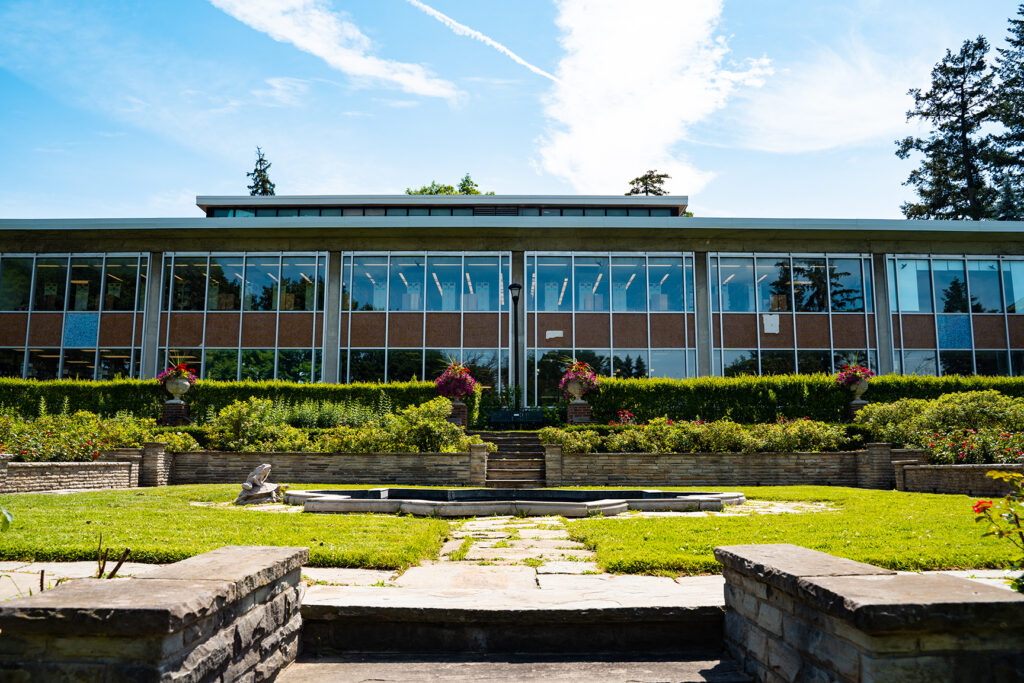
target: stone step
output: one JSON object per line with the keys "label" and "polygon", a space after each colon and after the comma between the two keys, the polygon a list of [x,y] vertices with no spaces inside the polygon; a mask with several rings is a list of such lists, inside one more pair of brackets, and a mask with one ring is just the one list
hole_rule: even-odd
{"label": "stone step", "polygon": [[544,486],[545,482],[541,479],[488,479],[485,485],[489,488],[540,488]]}
{"label": "stone step", "polygon": [[[649,589],[631,591],[615,588],[605,597],[595,597],[596,586],[588,590],[547,590],[513,591],[470,589],[435,591],[424,589],[314,586],[307,592],[302,607],[304,656],[366,652],[480,653],[661,652],[720,660],[723,645],[724,607],[688,595],[673,584],[666,595],[651,595]],[[557,584],[577,582],[580,577],[563,577]]]}
{"label": "stone step", "polygon": [[544,459],[524,458],[488,458],[488,469],[539,469],[543,469],[545,465]]}

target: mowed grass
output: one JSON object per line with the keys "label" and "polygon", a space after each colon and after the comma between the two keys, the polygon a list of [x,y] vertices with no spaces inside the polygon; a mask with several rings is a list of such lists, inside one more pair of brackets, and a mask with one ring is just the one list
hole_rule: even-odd
{"label": "mowed grass", "polygon": [[981,537],[986,527],[976,522],[971,507],[976,498],[960,495],[944,495],[812,486],[780,487],[745,487],[723,488],[701,487],[705,491],[742,490],[749,500],[790,501],[819,501],[831,504],[836,511],[753,515],[738,517],[717,516],[637,519],[595,518],[568,523],[571,537],[596,551],[597,561],[604,571],[640,574],[687,574],[718,573],[722,569],[713,556],[713,548],[720,545],[790,543],[896,570],[999,568],[1010,566],[1014,549],[1008,541]]}
{"label": "mowed grass", "polygon": [[[306,546],[310,552],[309,566],[396,569],[408,567],[425,558],[437,556],[450,527],[442,520],[389,515],[341,515],[263,512],[243,507],[197,507],[190,502],[232,502],[241,487],[234,485],[193,485],[63,494],[27,494],[0,496],[0,504],[14,515],[10,530],[0,533],[0,560],[72,561],[95,560],[99,533],[115,557],[126,547],[131,547],[130,562],[170,563],[226,545]],[[369,488],[360,486],[316,486],[302,484],[294,488]]]}

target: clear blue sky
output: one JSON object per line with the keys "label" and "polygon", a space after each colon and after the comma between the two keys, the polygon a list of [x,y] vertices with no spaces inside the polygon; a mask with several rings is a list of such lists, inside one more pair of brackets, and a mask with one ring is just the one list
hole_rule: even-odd
{"label": "clear blue sky", "polygon": [[469,171],[483,189],[504,193],[622,194],[631,178],[652,167],[669,172],[672,194],[688,194],[697,215],[793,217],[899,217],[899,204],[911,195],[901,184],[914,164],[895,158],[893,139],[915,131],[904,119],[910,87],[927,87],[929,70],[945,51],[980,33],[1000,45],[1017,1],[884,0],[629,0],[377,0],[163,0],[0,0],[0,217],[93,217],[194,216],[196,194],[243,194],[257,144],[267,153],[279,194],[397,193],[432,180],[453,183]]}

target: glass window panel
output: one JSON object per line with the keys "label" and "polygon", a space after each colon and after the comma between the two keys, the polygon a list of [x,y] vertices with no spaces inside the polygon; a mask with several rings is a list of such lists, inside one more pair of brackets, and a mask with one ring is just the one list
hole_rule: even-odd
{"label": "glass window panel", "polygon": [[100,380],[109,380],[123,378],[130,378],[135,376],[132,360],[132,348],[121,348],[117,349],[99,349],[99,366],[95,377]]}
{"label": "glass window panel", "polygon": [[887,259],[887,268],[888,290],[889,307],[891,312],[895,313],[899,311],[899,303],[897,299],[897,288],[896,265],[894,259]]}
{"label": "glass window panel", "polygon": [[686,366],[685,349],[651,349],[650,354],[650,377],[657,377],[681,379],[687,377]]}
{"label": "glass window panel", "polygon": [[353,260],[352,287],[352,310],[377,311],[387,310],[387,281],[388,273],[387,258],[384,254],[374,256],[356,256]]}
{"label": "glass window panel", "polygon": [[727,349],[722,352],[723,373],[726,377],[758,373],[757,350],[733,350]]}
{"label": "glass window panel", "polygon": [[1002,262],[1006,309],[1008,313],[1024,313],[1024,260],[1006,260]]}
{"label": "glass window panel", "polygon": [[465,258],[465,274],[463,280],[463,291],[464,311],[501,311],[507,284],[506,276],[499,264],[501,260],[496,256],[476,256]]}
{"label": "glass window panel", "polygon": [[791,374],[795,372],[795,358],[792,350],[761,350],[761,375]]}
{"label": "glass window panel", "polygon": [[829,258],[829,284],[831,291],[831,302],[832,310],[838,312],[859,312],[864,311],[864,291],[862,273],[862,259]]}
{"label": "glass window panel", "polygon": [[627,216],[627,210],[624,208],[608,208],[605,215],[610,217],[614,216],[615,217]]}
{"label": "glass window panel", "polygon": [[895,268],[895,280],[900,312],[932,312],[931,281],[928,261],[920,259],[898,259]]}
{"label": "glass window panel", "polygon": [[275,353],[273,349],[244,349],[240,351],[241,357],[240,380],[274,380],[274,369]]}
{"label": "glass window panel", "polygon": [[245,310],[254,311],[274,311],[277,307],[278,281],[279,277],[280,257],[276,255],[258,255],[246,257],[244,297]]}
{"label": "glass window panel", "polygon": [[342,212],[341,208],[322,208],[320,211],[320,215],[323,217],[334,217],[341,216]]}
{"label": "glass window panel", "polygon": [[718,258],[709,258],[709,277],[711,304],[711,308],[712,312],[719,312],[720,304],[720,288],[719,284],[720,280],[718,262]]}
{"label": "glass window panel", "polygon": [[203,377],[202,349],[160,349],[160,358],[164,360],[165,367],[171,367],[181,363],[185,363],[190,371],[194,372],[199,377]]}
{"label": "glass window panel", "polygon": [[563,395],[558,386],[565,369],[571,361],[571,352],[567,350],[545,350],[536,363],[535,373],[536,379],[537,405],[550,405],[565,400]]}
{"label": "glass window panel", "polygon": [[64,353],[63,364],[61,375],[61,379],[76,379],[93,380],[95,373],[95,360],[96,348],[91,349],[65,349]]}
{"label": "glass window panel", "polygon": [[104,278],[103,309],[110,311],[131,311],[136,310],[136,287],[138,271],[138,260],[134,257],[107,258]]}
{"label": "glass window panel", "polygon": [[425,208],[408,208],[408,216],[425,216],[429,215],[429,209]]}
{"label": "glass window panel", "polygon": [[283,209],[278,209],[277,214],[278,217],[294,217],[298,216],[298,209],[294,208],[281,208]]}
{"label": "glass window panel", "polygon": [[299,208],[298,211],[298,215],[303,217],[316,216],[320,216],[320,208]]}
{"label": "glass window panel", "polygon": [[452,208],[452,216],[473,216],[473,209],[468,207],[464,208]]}
{"label": "glass window panel", "polygon": [[419,349],[389,349],[387,361],[387,382],[406,382],[423,377],[423,351]]}
{"label": "glass window panel", "polygon": [[312,381],[312,349],[289,349],[278,351],[277,379],[284,381],[307,383]]}
{"label": "glass window panel", "polygon": [[[469,368],[472,376],[486,389],[497,388],[499,383],[499,354],[497,349],[463,349],[463,363]],[[432,378],[438,375],[428,374],[427,378]]]}
{"label": "glass window panel", "polygon": [[[314,358],[313,365],[313,374],[315,382],[324,382],[323,369],[323,353],[321,348],[313,348],[313,354]],[[344,379],[347,375],[347,353],[340,354],[339,371],[339,377]]]}
{"label": "glass window panel", "polygon": [[99,310],[100,291],[102,284],[102,258],[72,258],[69,284],[68,311],[94,311]]}
{"label": "glass window panel", "polygon": [[937,363],[936,352],[931,350],[905,350],[903,354],[903,367],[904,374],[929,375],[937,375]]}
{"label": "glass window panel", "polygon": [[975,313],[1002,313],[1002,295],[1000,288],[999,266],[997,261],[993,260],[978,261],[970,260],[967,264],[971,302],[971,310]]}
{"label": "glass window panel", "polygon": [[650,215],[653,217],[671,217],[671,210],[667,208],[654,208],[650,210]]}
{"label": "glass window panel", "polygon": [[32,258],[5,257],[0,260],[0,311],[24,311],[28,309],[31,286],[32,270]]}
{"label": "glass window panel", "polygon": [[386,208],[386,216],[408,216],[408,209],[404,208]]}
{"label": "glass window panel", "polygon": [[383,382],[385,377],[384,369],[385,353],[383,349],[351,349],[349,363],[350,371],[350,382]]}
{"label": "glass window panel", "polygon": [[57,379],[58,375],[60,356],[60,350],[56,348],[48,348],[44,349],[29,349],[26,377],[30,379],[48,380],[49,379]]}
{"label": "glass window panel", "polygon": [[428,211],[430,216],[451,216],[452,212],[450,208],[432,208]]}
{"label": "glass window panel", "polygon": [[946,313],[966,313],[968,309],[968,293],[963,260],[934,260],[932,264],[936,299],[937,310]]}
{"label": "glass window panel", "polygon": [[605,210],[600,208],[585,208],[584,212],[586,216],[605,216]]}
{"label": "glass window panel", "polygon": [[576,311],[609,311],[609,298],[608,257],[576,256],[575,261],[575,277]]}
{"label": "glass window panel", "polygon": [[771,257],[765,258],[757,257],[757,287],[759,303],[759,310],[763,312],[783,312],[792,310],[791,301],[791,279],[789,259],[783,257],[775,258]]}
{"label": "glass window panel", "polygon": [[794,258],[793,263],[793,285],[796,310],[802,312],[824,312],[828,310],[828,285],[826,281],[826,266],[824,258]]}
{"label": "glass window panel", "polygon": [[645,217],[650,216],[650,209],[628,209],[628,216],[633,217]]}
{"label": "glass window panel", "polygon": [[22,368],[24,361],[24,350],[19,348],[5,348],[0,350],[0,377],[15,377],[20,378],[22,375]]}
{"label": "glass window panel", "polygon": [[255,210],[256,217],[276,217],[277,213],[277,209],[259,208]]}
{"label": "glass window panel", "polygon": [[974,373],[972,361],[972,351],[940,351],[939,355],[940,359],[940,363],[943,375],[962,375],[966,376]]}
{"label": "glass window panel", "polygon": [[561,216],[561,210],[557,208],[543,208],[540,212],[540,216]]}
{"label": "glass window panel", "polygon": [[[450,349],[426,349],[424,353],[425,368],[424,373],[424,379],[428,380],[432,380],[440,376],[452,361],[461,362],[462,354],[462,350],[457,348]],[[465,351],[468,355],[469,350]],[[476,374],[472,375],[476,378]]]}
{"label": "glass window panel", "polygon": [[234,217],[250,217],[254,216],[254,209],[236,208],[233,212]]}
{"label": "glass window panel", "polygon": [[229,209],[221,209],[213,209],[212,213],[212,217],[231,217],[233,214],[233,210]]}
{"label": "glass window panel", "polygon": [[969,315],[943,315],[936,315],[937,321],[938,343],[939,349],[968,349],[972,347],[971,325]]}
{"label": "glass window panel", "polygon": [[753,263],[753,258],[720,257],[719,262],[719,272],[722,310],[726,312],[753,312],[755,308],[755,297]]}
{"label": "glass window panel", "polygon": [[536,260],[536,310],[549,312],[560,311],[570,311],[572,307],[572,294],[570,256],[539,256]]}
{"label": "glass window panel", "polygon": [[827,350],[797,350],[797,373],[804,374],[824,373],[828,374],[832,372],[832,351]]}
{"label": "glass window panel", "polygon": [[64,298],[66,285],[67,267],[67,260],[63,258],[39,258],[36,263],[34,310],[43,311],[57,311],[64,310]]}
{"label": "glass window panel", "polygon": [[[500,349],[500,364],[498,380],[498,388],[503,387],[507,385],[511,370],[510,369],[510,355],[508,350],[503,348],[504,349]],[[522,360],[519,362],[526,362]]]}
{"label": "glass window panel", "polygon": [[685,260],[685,268],[684,272],[685,276],[686,306],[686,311],[694,311],[694,284],[693,259],[688,256]]}
{"label": "glass window panel", "polygon": [[976,373],[979,375],[992,376],[1009,376],[1009,359],[1007,351],[1003,350],[982,350],[975,352]]}
{"label": "glass window panel", "polygon": [[206,364],[204,379],[226,381],[236,381],[238,374],[238,360],[239,358],[237,349],[207,349],[205,358]]}
{"label": "glass window panel", "polygon": [[536,208],[524,207],[519,210],[519,216],[540,216],[540,209]]}
{"label": "glass window panel", "polygon": [[[427,290],[426,303],[428,311],[459,311],[459,298],[462,293],[462,259],[458,256],[429,256],[427,260]],[[468,304],[471,297],[475,306],[476,293],[480,290],[479,281],[474,287],[471,276],[468,272],[465,297]],[[493,259],[496,271],[497,258]],[[489,288],[485,284],[485,290],[489,292]],[[474,307],[467,310],[479,310]]]}
{"label": "glass window panel", "polygon": [[239,256],[211,256],[209,270],[208,297],[207,302],[208,310],[217,311],[238,311],[241,304],[241,300],[243,284],[243,258]]}
{"label": "glass window panel", "polygon": [[298,256],[285,255],[282,259],[281,276],[280,286],[281,290],[280,309],[284,311],[313,311],[315,306],[315,300],[318,293],[316,280],[318,276],[317,259],[316,255]]}
{"label": "glass window panel", "polygon": [[587,363],[597,375],[604,376],[610,376],[611,372],[611,357],[608,349],[592,350],[594,349],[577,349],[575,352],[575,360]]}
{"label": "glass window panel", "polygon": [[869,313],[874,313],[873,302],[873,293],[872,289],[873,271],[872,260],[870,258],[862,260],[862,271],[864,279],[864,290],[865,310]]}
{"label": "glass window panel", "polygon": [[615,349],[614,353],[612,373],[614,377],[622,379],[629,378],[644,378],[649,376],[649,360],[647,356],[648,352],[646,349]]}
{"label": "glass window panel", "polygon": [[173,310],[184,311],[200,311],[204,309],[204,300],[207,284],[207,258],[203,256],[176,256],[174,260],[174,270],[169,283],[172,288],[171,301]]}
{"label": "glass window panel", "polygon": [[1014,376],[1024,376],[1024,350],[1016,349],[1018,350],[1011,350],[1011,366]]}
{"label": "glass window panel", "polygon": [[[683,305],[684,279],[683,262],[681,258],[667,257],[651,257],[648,262],[649,292],[649,303],[651,311],[681,311]],[[688,271],[688,276],[693,274]]]}
{"label": "glass window panel", "polygon": [[583,209],[577,208],[563,208],[561,216],[583,216]]}
{"label": "glass window panel", "polygon": [[[612,257],[611,262],[611,272],[612,278],[611,287],[612,311],[639,312],[645,312],[647,308],[647,293],[646,284],[647,280],[645,258],[641,257]],[[654,300],[653,291],[650,298]]]}
{"label": "glass window panel", "polygon": [[424,270],[424,257],[419,255],[391,255],[390,303],[390,311],[422,311],[424,306],[423,296]]}

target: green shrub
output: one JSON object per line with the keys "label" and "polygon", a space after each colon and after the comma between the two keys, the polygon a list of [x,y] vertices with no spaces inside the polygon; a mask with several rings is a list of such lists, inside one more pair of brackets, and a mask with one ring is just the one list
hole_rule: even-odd
{"label": "green shrub", "polygon": [[999,464],[1024,462],[1024,432],[1007,432],[1001,429],[992,427],[979,429],[951,430],[941,434],[931,434],[931,440],[923,441],[922,445],[929,453],[928,462],[935,464]]}
{"label": "green shrub", "polygon": [[1007,396],[993,390],[945,394],[933,400],[915,399],[903,399],[889,403],[872,403],[859,410],[854,421],[869,430],[873,439],[907,445],[920,445],[933,440],[931,436],[969,429],[995,428],[1011,432],[1024,430],[1024,399]]}
{"label": "green shrub", "polygon": [[592,453],[601,445],[601,439],[597,432],[591,430],[581,429],[566,430],[553,427],[545,427],[539,431],[539,437],[544,444],[553,444],[562,446],[563,453]]}
{"label": "green shrub", "polygon": [[285,413],[270,400],[261,398],[250,398],[245,401],[237,401],[219,411],[213,422],[209,427],[209,444],[217,450],[254,452],[285,452],[309,450],[309,440],[307,434],[295,427],[283,423]]}

